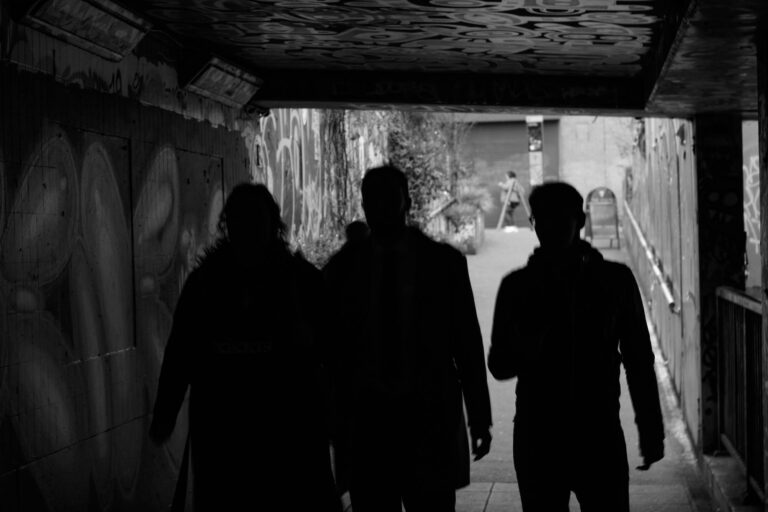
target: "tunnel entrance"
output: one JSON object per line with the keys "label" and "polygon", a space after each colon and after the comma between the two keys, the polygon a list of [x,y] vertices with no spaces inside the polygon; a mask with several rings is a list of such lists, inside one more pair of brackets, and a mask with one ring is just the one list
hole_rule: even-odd
{"label": "tunnel entrance", "polygon": [[[759,29],[764,13],[758,2],[630,0],[327,0],[228,2],[149,0],[140,2],[14,0],[0,4],[0,495],[8,510],[160,510],[171,501],[186,438],[184,412],[168,444],[154,447],[147,435],[163,357],[180,293],[203,252],[219,238],[219,215],[228,193],[240,182],[265,183],[279,205],[293,249],[320,268],[345,241],[345,226],[361,218],[360,182],[367,168],[391,161],[407,171],[415,201],[410,221],[466,254],[485,340],[498,281],[505,271],[523,264],[537,242],[524,201],[532,186],[557,179],[573,183],[583,197],[603,186],[615,194],[622,250],[602,247],[605,256],[629,263],[644,294],[668,391],[672,458],[660,467],[664,482],[640,476],[634,491],[650,509],[657,499],[683,509],[706,493],[691,488],[693,458],[708,475],[733,475],[733,485],[712,484],[721,509],[730,506],[721,488],[736,489],[736,500],[763,503],[766,485],[764,368],[760,171],[758,124],[763,124],[766,35]],[[473,483],[459,495],[459,510],[486,510],[517,506],[509,429],[513,407],[499,406],[494,453],[477,465]],[[511,387],[492,388],[494,403],[510,404]]]}

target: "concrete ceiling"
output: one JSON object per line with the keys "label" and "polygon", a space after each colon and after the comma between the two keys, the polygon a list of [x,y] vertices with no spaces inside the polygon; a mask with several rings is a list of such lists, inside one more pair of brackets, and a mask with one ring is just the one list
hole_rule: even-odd
{"label": "concrete ceiling", "polygon": [[682,23],[661,75],[650,95],[646,109],[652,112],[671,113],[741,112],[748,115],[757,113],[757,61],[755,40],[760,13],[767,1],[709,0],[696,2]]}
{"label": "concrete ceiling", "polygon": [[138,0],[129,5],[182,43],[189,54],[216,54],[252,72],[265,81],[253,101],[263,107],[292,106],[427,108],[440,111],[503,111],[563,114],[578,112],[687,115],[695,112],[756,109],[754,38],[761,0]]}
{"label": "concrete ceiling", "polygon": [[352,72],[485,73],[493,74],[628,77],[637,76],[642,70],[643,57],[648,54],[661,12],[655,0],[532,0],[293,0],[271,1],[230,0],[225,2],[202,0],[154,0],[146,2],[145,14],[164,23],[169,30],[186,37],[198,37],[223,48],[228,54],[261,70],[343,71]]}

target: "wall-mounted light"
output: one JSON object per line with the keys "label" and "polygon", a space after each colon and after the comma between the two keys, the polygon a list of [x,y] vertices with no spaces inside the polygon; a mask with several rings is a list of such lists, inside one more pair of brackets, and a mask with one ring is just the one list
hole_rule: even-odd
{"label": "wall-mounted light", "polygon": [[34,3],[24,16],[22,22],[58,38],[98,55],[114,61],[119,61],[133,49],[151,28],[150,24],[127,9],[109,0],[41,0]]}
{"label": "wall-mounted light", "polygon": [[218,58],[212,56],[203,66],[189,81],[185,87],[190,91],[196,93],[227,105],[238,108],[243,108],[259,89],[263,81],[256,76]]}

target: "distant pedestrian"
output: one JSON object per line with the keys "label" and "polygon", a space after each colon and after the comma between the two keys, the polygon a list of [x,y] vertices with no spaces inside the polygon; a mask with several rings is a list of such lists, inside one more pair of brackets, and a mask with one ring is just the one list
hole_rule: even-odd
{"label": "distant pedestrian", "polygon": [[318,344],[321,338],[322,275],[313,266],[289,252],[278,206],[265,186],[245,184],[236,186],[227,199],[219,223],[221,239],[210,248],[185,283],[175,311],[172,329],[165,351],[150,434],[157,444],[169,438],[186,392],[190,387],[190,423],[195,510],[252,510],[339,511],[340,507],[331,471]]}
{"label": "distant pedestrian", "polygon": [[584,512],[625,512],[629,510],[627,453],[619,417],[620,363],[624,365],[639,435],[644,470],[664,456],[664,432],[651,345],[641,297],[631,270],[625,265],[604,260],[601,254],[578,237],[584,224],[583,199],[576,189],[564,182],[551,182],[535,187],[530,197],[533,224],[540,243],[525,267],[509,273],[501,283],[496,302],[488,364],[491,374],[499,380],[517,378],[517,409],[514,426],[514,459],[524,512],[567,512],[570,493],[574,491]]}
{"label": "distant pedestrian", "polygon": [[326,266],[325,272],[336,314],[332,319],[337,329],[332,350],[340,416],[337,448],[339,467],[348,482],[354,512],[400,512],[403,504],[408,512],[453,512],[455,508],[455,489],[469,484],[469,446],[464,411],[466,406],[475,461],[485,456],[490,448],[491,413],[482,341],[465,257],[450,246],[433,241],[417,229],[406,226],[406,216],[411,204],[405,175],[395,167],[387,166],[368,170],[362,182],[363,206],[371,235],[340,250]]}
{"label": "distant pedestrian", "polygon": [[509,170],[505,181],[498,184],[501,188],[500,199],[503,209],[506,205],[504,212],[504,224],[510,226],[515,226],[514,214],[515,210],[525,198],[525,190],[518,180],[515,171]]}

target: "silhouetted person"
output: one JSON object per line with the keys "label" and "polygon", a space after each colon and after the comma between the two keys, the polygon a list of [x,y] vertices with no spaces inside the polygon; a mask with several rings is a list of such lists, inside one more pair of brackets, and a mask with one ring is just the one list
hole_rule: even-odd
{"label": "silhouetted person", "polygon": [[324,268],[336,311],[335,381],[342,424],[337,441],[338,465],[348,482],[354,512],[400,511],[402,501],[407,511],[454,511],[455,489],[469,484],[469,445],[463,409],[466,404],[475,460],[482,458],[490,448],[491,415],[483,347],[465,257],[448,245],[437,243],[416,229],[406,226],[406,216],[411,204],[406,176],[396,167],[386,166],[368,170],[362,182],[363,207],[372,235],[358,243],[344,247]]}
{"label": "silhouetted person", "polygon": [[506,208],[504,218],[504,224],[510,226],[515,226],[514,215],[515,210],[524,199],[525,190],[518,180],[515,172],[511,170],[507,171],[505,182],[498,183],[501,188],[500,200],[503,208],[506,201]]}
{"label": "silhouetted person", "polygon": [[365,240],[370,234],[370,230],[366,222],[360,220],[356,220],[351,222],[346,226],[345,231],[346,242],[354,243]]}
{"label": "silhouetted person", "polygon": [[566,182],[551,182],[535,187],[530,196],[532,221],[540,243],[525,267],[511,272],[502,281],[497,296],[488,366],[496,380],[518,377],[514,441],[514,459],[524,512],[567,512],[570,492],[574,491],[584,512],[604,511],[621,512],[629,511],[628,466],[625,443],[619,417],[620,363],[624,365],[638,429],[644,469],[663,457],[664,431],[654,367],[654,358],[640,295],[632,271],[623,264],[605,261],[600,253],[578,237],[585,220],[581,194]]}
{"label": "silhouetted person", "polygon": [[264,185],[243,184],[235,187],[226,201],[219,224],[222,237],[205,255],[186,281],[178,301],[162,367],[150,435],[155,442],[164,442],[172,432],[186,389],[190,386],[190,427],[195,509],[200,510],[341,510],[332,477],[317,345],[321,337],[318,305],[324,300],[322,274],[308,263],[289,252],[278,206]]}

